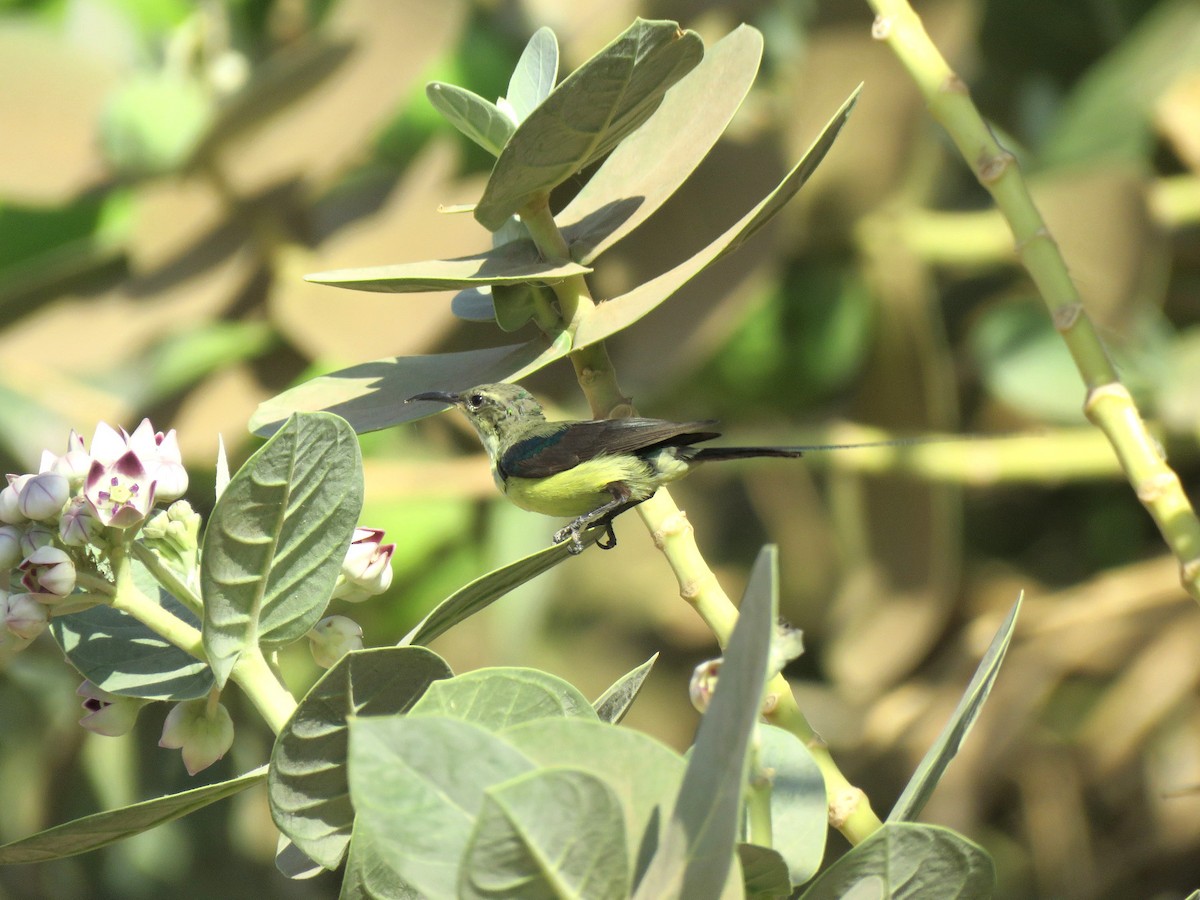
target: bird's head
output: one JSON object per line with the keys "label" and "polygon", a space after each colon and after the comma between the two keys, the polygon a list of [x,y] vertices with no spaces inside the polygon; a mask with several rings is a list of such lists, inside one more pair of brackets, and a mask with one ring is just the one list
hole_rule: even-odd
{"label": "bird's head", "polygon": [[452,405],[462,410],[475,429],[488,452],[493,455],[505,441],[518,437],[524,426],[544,421],[544,413],[540,404],[527,390],[515,384],[499,383],[479,385],[457,393],[433,391],[414,395],[405,402],[422,400],[440,402]]}

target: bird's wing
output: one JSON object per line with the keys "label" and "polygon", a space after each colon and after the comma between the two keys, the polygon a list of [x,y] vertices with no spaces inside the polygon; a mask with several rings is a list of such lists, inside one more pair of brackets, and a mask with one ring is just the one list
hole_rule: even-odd
{"label": "bird's wing", "polygon": [[502,454],[498,464],[505,475],[527,478],[547,477],[599,456],[633,453],[666,446],[685,446],[717,437],[721,432],[705,429],[717,424],[712,420],[683,423],[644,418],[621,418],[561,423],[558,427],[516,442]]}

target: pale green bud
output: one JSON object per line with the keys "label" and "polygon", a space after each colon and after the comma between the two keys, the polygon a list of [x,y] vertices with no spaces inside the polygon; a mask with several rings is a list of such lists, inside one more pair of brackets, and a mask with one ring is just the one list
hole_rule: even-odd
{"label": "pale green bud", "polygon": [[323,668],[330,668],[346,653],[364,648],[362,627],[348,617],[336,615],[324,618],[307,634],[312,655],[317,665]]}
{"label": "pale green bud", "polygon": [[160,747],[181,750],[184,763],[189,774],[194,775],[223,757],[232,745],[234,734],[234,726],[228,711],[219,703],[213,704],[210,711],[208,699],[201,699],[177,703],[167,715],[159,743]]}

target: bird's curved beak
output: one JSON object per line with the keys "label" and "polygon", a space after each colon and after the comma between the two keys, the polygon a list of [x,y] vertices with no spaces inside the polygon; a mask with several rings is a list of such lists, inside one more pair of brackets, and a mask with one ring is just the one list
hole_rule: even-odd
{"label": "bird's curved beak", "polygon": [[415,401],[434,401],[444,403],[450,405],[457,405],[460,399],[458,394],[450,392],[435,391],[419,393],[409,398],[404,402],[409,403]]}

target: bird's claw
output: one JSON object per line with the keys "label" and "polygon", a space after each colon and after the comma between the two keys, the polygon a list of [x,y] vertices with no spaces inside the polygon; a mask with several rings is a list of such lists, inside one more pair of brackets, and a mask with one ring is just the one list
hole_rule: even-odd
{"label": "bird's claw", "polygon": [[581,553],[584,548],[579,534],[581,525],[577,520],[569,525],[555,532],[551,539],[555,545],[570,541],[568,552],[573,556]]}
{"label": "bird's claw", "polygon": [[568,552],[572,555],[579,555],[584,548],[580,535],[581,531],[587,527],[604,528],[604,534],[596,542],[597,546],[604,550],[612,549],[616,546],[617,542],[611,519],[603,520],[599,522],[591,523],[578,519],[553,534],[552,540],[555,545],[570,541]]}

